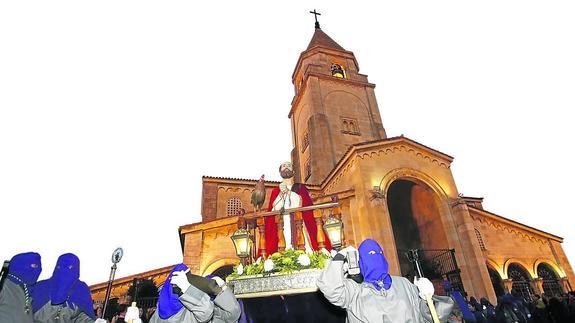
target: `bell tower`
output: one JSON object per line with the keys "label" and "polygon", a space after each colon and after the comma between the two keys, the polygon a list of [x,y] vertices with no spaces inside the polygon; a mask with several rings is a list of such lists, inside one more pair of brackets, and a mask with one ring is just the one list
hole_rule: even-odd
{"label": "bell tower", "polygon": [[296,171],[296,180],[303,183],[320,184],[343,156],[350,146],[359,143],[386,138],[374,91],[375,85],[369,82],[367,76],[359,73],[359,67],[353,52],[346,50],[322,31],[316,18],[314,34],[306,50],[301,53],[292,76],[295,93],[289,114],[291,120],[293,143],[292,158]]}

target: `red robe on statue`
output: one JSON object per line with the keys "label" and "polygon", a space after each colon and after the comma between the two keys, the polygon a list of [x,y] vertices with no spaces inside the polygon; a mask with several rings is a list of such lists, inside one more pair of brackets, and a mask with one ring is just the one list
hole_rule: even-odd
{"label": "red robe on statue", "polygon": [[[265,222],[266,254],[269,256],[278,250],[278,237],[277,226],[274,216],[269,216],[265,218]],[[311,246],[313,250],[319,250],[317,239],[317,229],[313,213],[313,211],[304,211],[302,214],[303,221],[308,233]],[[298,194],[301,198],[302,202],[302,206],[307,206],[314,205],[307,189],[304,184],[295,183],[292,187],[292,191]],[[280,192],[279,186],[272,190],[269,201],[268,210],[270,212],[273,208],[273,204]],[[325,245],[327,250],[331,250],[331,244],[327,235],[325,233]],[[297,247],[296,241],[293,241],[294,248]],[[292,216],[292,225],[294,224]],[[294,229],[291,233],[295,233]]]}

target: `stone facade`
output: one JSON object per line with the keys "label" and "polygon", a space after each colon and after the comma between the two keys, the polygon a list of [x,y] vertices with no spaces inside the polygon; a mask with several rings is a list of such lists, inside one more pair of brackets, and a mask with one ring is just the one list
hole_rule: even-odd
{"label": "stone facade", "polygon": [[[373,89],[375,85],[368,82],[367,76],[359,73],[359,66],[353,53],[345,50],[322,31],[317,29],[306,51],[301,54],[292,77],[295,93],[289,117],[292,125],[293,143],[292,157],[296,171],[296,179],[307,185],[315,204],[327,202],[333,196],[338,196],[346,244],[357,245],[366,238],[376,239],[383,248],[390,265],[390,273],[397,275],[405,275],[405,262],[403,250],[417,248],[429,250],[454,250],[461,280],[468,295],[496,300],[497,284],[501,285],[502,290],[510,291],[515,282],[507,275],[509,267],[518,265],[528,273],[527,282],[535,293],[542,293],[549,282],[538,276],[538,266],[545,265],[552,270],[562,291],[571,290],[575,275],[562,249],[562,238],[491,213],[483,209],[481,198],[465,197],[459,194],[451,169],[452,157],[402,136],[387,138]],[[184,261],[195,273],[206,275],[224,267],[239,263],[230,237],[237,228],[239,213],[252,212],[250,197],[256,180],[203,177],[202,222],[179,227]],[[269,181],[266,185],[268,194],[278,183]],[[335,67],[344,73],[333,73]]]}

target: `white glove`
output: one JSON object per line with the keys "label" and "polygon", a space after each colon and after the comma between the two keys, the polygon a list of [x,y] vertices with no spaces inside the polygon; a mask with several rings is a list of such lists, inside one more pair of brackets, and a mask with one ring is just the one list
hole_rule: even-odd
{"label": "white glove", "polygon": [[139,319],[139,311],[138,307],[134,306],[131,306],[127,308],[127,309],[124,320],[127,322],[129,322],[129,320],[134,320]]}
{"label": "white glove", "polygon": [[94,323],[107,323],[107,320],[101,318],[97,318],[99,319],[96,319]]}
{"label": "white glove", "polygon": [[342,269],[344,273],[348,273],[349,269],[349,265],[347,261],[345,262],[343,262]]}
{"label": "white glove", "polygon": [[335,257],[336,254],[337,256],[338,252],[332,249],[330,252],[329,252],[332,258]]}
{"label": "white glove", "polygon": [[221,278],[217,276],[214,276],[210,279],[213,279],[217,283],[219,287],[223,288],[225,285],[226,284],[224,280]]}
{"label": "white glove", "polygon": [[357,253],[357,249],[356,248],[352,246],[349,246],[339,251],[338,253],[343,255],[343,256],[347,258],[348,252],[352,251],[356,251]]}
{"label": "white glove", "polygon": [[188,281],[186,275],[187,272],[189,272],[189,268],[188,270],[182,271],[174,272],[171,280],[171,283],[176,285],[177,286],[181,289],[182,293],[185,293],[186,291],[191,285]]}
{"label": "white glove", "polygon": [[414,285],[416,285],[419,291],[419,295],[421,299],[426,299],[426,296],[433,296],[434,292],[434,287],[432,283],[429,279],[425,278],[421,278],[415,277],[414,280]]}

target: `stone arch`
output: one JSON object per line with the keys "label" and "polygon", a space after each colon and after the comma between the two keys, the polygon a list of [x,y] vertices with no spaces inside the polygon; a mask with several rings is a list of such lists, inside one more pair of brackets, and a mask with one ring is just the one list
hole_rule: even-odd
{"label": "stone arch", "polygon": [[503,272],[505,273],[506,277],[510,278],[508,275],[508,267],[512,264],[517,264],[521,266],[529,275],[529,278],[532,279],[536,277],[532,270],[531,269],[532,267],[528,265],[528,264],[521,260],[516,258],[511,258],[507,260],[506,260],[503,266]]}
{"label": "stone arch", "polygon": [[486,261],[487,266],[493,268],[503,280],[507,278],[503,269],[503,266],[499,265],[497,262],[490,258],[487,258]]}
{"label": "stone arch", "polygon": [[512,280],[511,292],[513,295],[522,297],[526,299],[531,299],[531,297],[535,292],[532,285],[533,277],[527,268],[523,264],[516,262],[508,262],[507,267],[507,273],[508,277]]}
{"label": "stone arch", "polygon": [[496,295],[497,296],[503,295],[505,293],[505,289],[504,287],[502,273],[500,268],[496,263],[489,259],[486,262],[486,264],[491,282],[493,288]]}
{"label": "stone arch", "polygon": [[450,249],[454,247],[454,243],[450,239],[447,233],[450,232],[451,222],[446,219],[451,217],[446,195],[437,183],[431,178],[425,174],[412,169],[399,169],[386,174],[380,183],[383,184],[382,190],[386,199],[386,204],[392,227],[391,234],[395,243],[394,249],[397,250],[399,263],[402,275],[411,274],[412,267],[402,252],[410,249]]}
{"label": "stone arch", "polygon": [[538,266],[541,264],[545,264],[549,266],[554,271],[556,275],[560,278],[564,277],[564,271],[554,262],[548,259],[543,258],[539,258],[534,262],[533,269],[533,273],[535,273],[535,277],[539,277],[537,271]]}
{"label": "stone arch", "polygon": [[211,274],[215,271],[220,268],[228,265],[232,265],[234,266],[240,263],[239,259],[235,258],[222,258],[224,259],[219,259],[215,261],[210,264],[201,272],[201,276],[207,276],[205,275]]}
{"label": "stone arch", "polygon": [[380,180],[379,184],[385,184],[381,189],[386,194],[392,182],[399,179],[405,179],[413,181],[418,181],[428,186],[438,195],[439,199],[447,204],[448,196],[441,186],[430,176],[420,171],[410,168],[398,168],[389,172]]}
{"label": "stone arch", "polygon": [[540,284],[539,288],[548,296],[557,296],[563,294],[563,289],[560,282],[560,275],[556,269],[558,267],[552,265],[547,261],[537,261],[535,267],[537,275],[539,280],[538,284]]}

